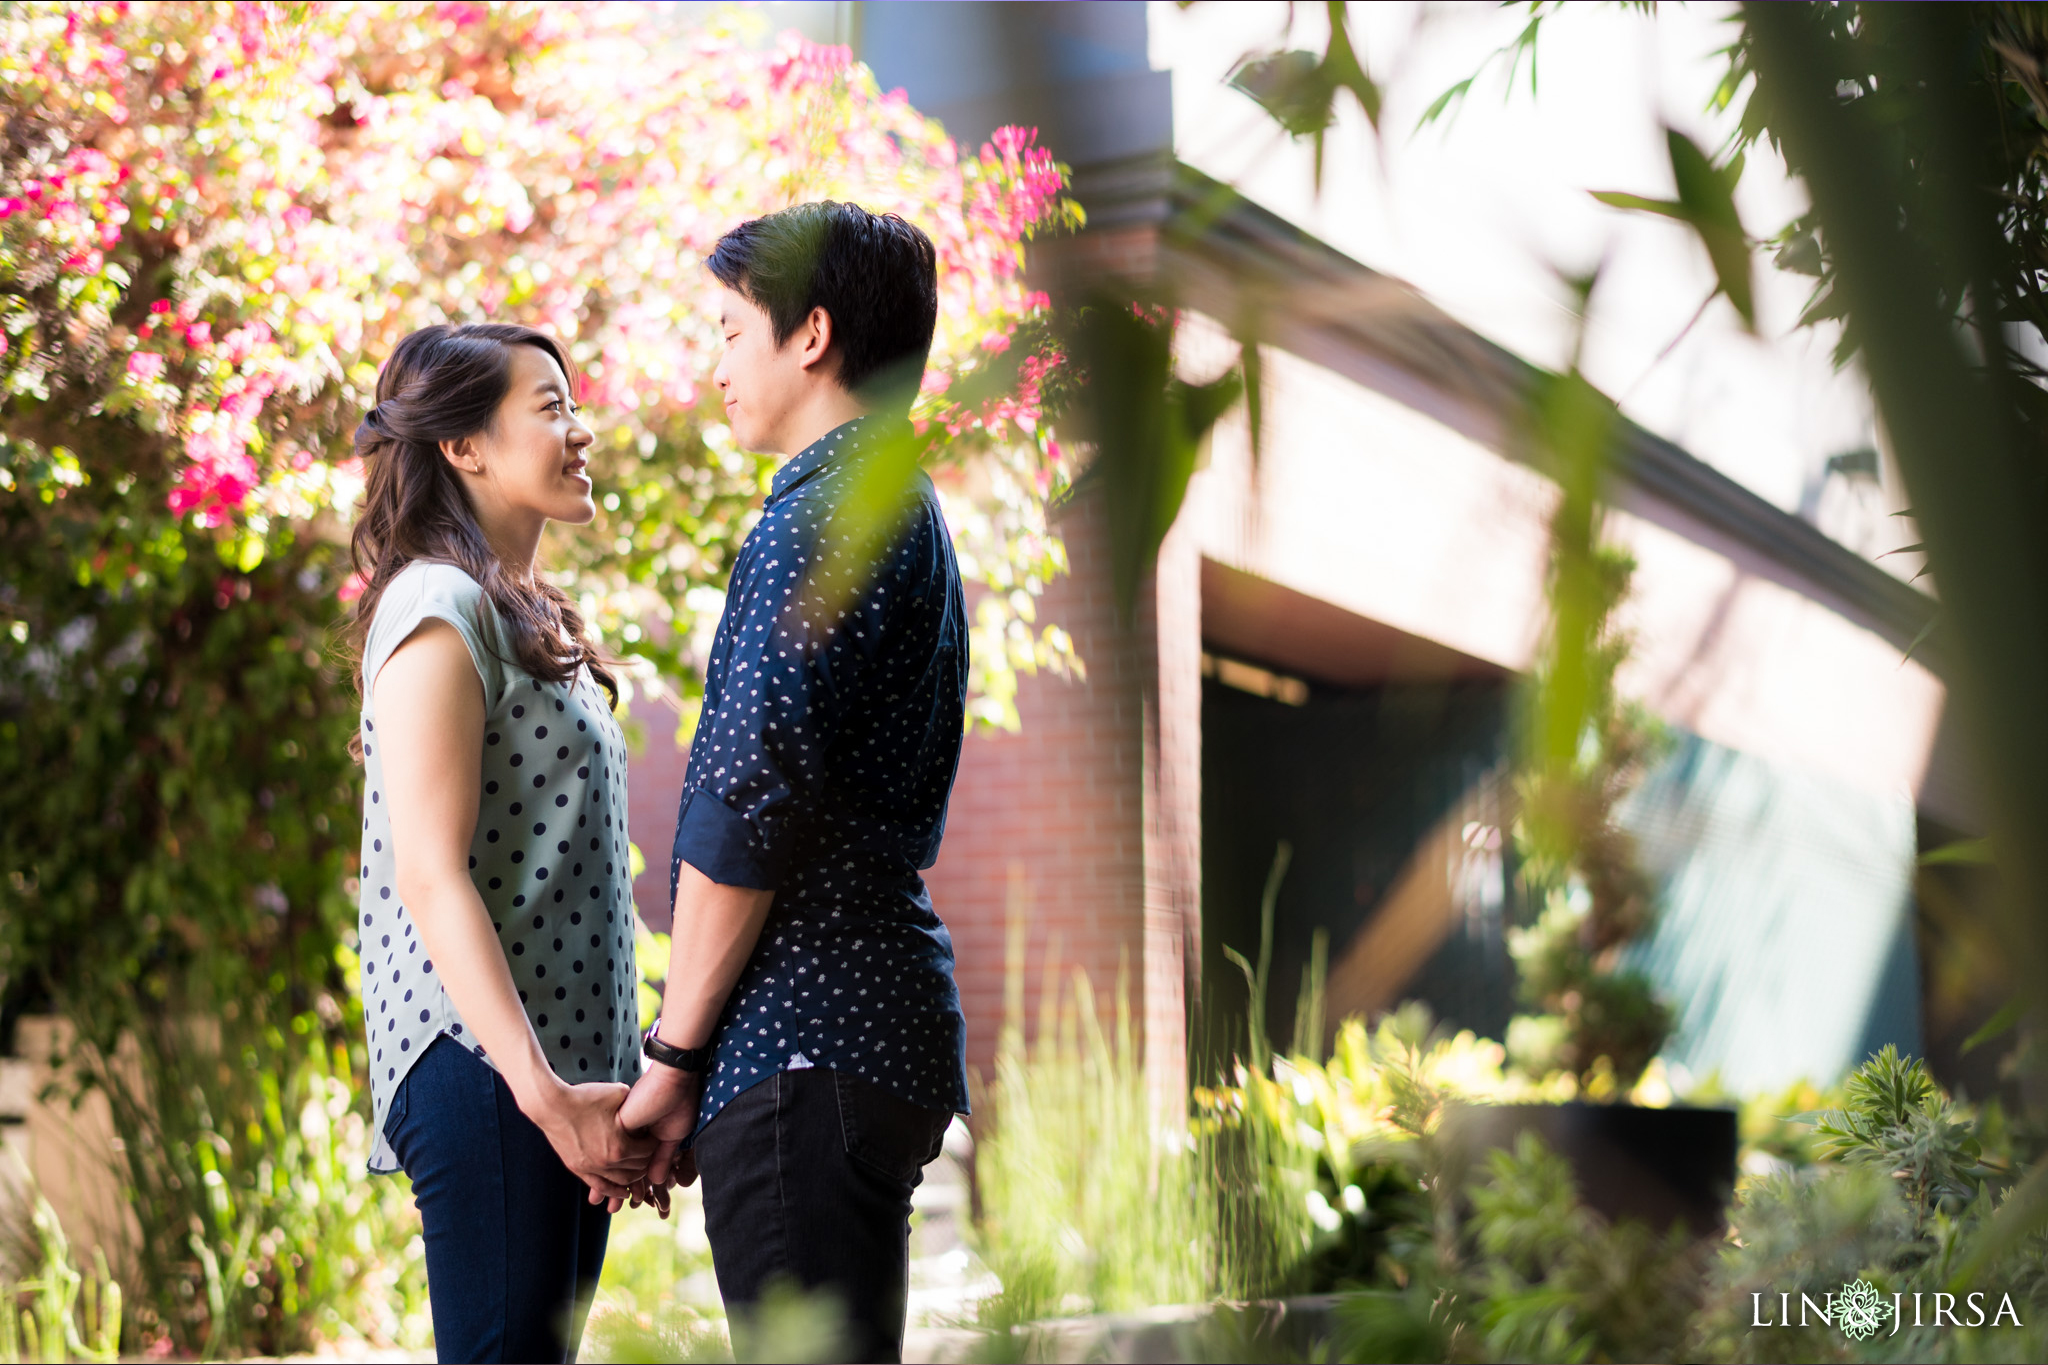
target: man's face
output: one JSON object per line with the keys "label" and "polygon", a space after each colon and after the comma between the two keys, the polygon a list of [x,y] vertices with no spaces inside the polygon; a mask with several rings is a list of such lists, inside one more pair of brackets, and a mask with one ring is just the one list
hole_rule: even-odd
{"label": "man's face", "polygon": [[775,454],[795,453],[786,447],[786,427],[813,385],[801,343],[803,328],[782,347],[776,344],[771,320],[767,312],[734,288],[721,287],[721,328],[726,348],[712,378],[722,396],[727,421],[738,444],[745,450]]}

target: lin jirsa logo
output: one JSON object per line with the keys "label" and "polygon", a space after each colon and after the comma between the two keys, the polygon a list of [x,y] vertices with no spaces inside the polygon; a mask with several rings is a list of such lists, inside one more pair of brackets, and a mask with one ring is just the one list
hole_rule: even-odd
{"label": "lin jirsa logo", "polygon": [[[1839,1292],[1824,1295],[1821,1304],[1801,1292],[1797,1312],[1798,1325],[1804,1327],[1813,1316],[1838,1328],[1848,1338],[1861,1342],[1881,1333],[1889,1321],[1890,1331],[1884,1335],[1895,1335],[1906,1322],[1905,1294],[1896,1292],[1887,1299],[1866,1279],[1845,1283]],[[1912,1326],[2023,1326],[2009,1293],[2002,1295],[1996,1311],[1986,1318],[1987,1293],[1975,1292],[1963,1296],[1962,1317],[1958,1317],[1958,1295],[1913,1293],[1911,1309]],[[1772,1320],[1762,1292],[1753,1293],[1753,1328],[1791,1326],[1794,1315],[1790,1292],[1781,1293],[1776,1318]],[[1923,1319],[1924,1299],[1932,1299],[1932,1319]]]}

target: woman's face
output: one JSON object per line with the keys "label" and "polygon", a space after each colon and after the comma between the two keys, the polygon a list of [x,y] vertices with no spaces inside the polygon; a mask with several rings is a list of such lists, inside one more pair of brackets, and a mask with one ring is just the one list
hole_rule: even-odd
{"label": "woman's face", "polygon": [[464,442],[449,454],[473,496],[480,518],[487,523],[500,517],[537,516],[580,525],[594,520],[596,510],[584,455],[595,436],[578,415],[565,374],[551,355],[540,347],[522,344],[511,346],[511,377],[508,391],[490,427]]}

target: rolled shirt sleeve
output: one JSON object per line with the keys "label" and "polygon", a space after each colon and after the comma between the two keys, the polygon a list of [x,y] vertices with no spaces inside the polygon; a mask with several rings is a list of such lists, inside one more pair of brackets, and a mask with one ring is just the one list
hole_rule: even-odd
{"label": "rolled shirt sleeve", "polygon": [[719,677],[707,676],[707,704],[695,736],[673,851],[671,891],[684,861],[718,884],[777,890],[802,823],[825,784],[826,757],[848,689],[880,637],[886,593],[845,592],[838,583],[841,555],[818,549],[829,504],[824,497],[793,497],[768,510],[737,565],[715,652]]}

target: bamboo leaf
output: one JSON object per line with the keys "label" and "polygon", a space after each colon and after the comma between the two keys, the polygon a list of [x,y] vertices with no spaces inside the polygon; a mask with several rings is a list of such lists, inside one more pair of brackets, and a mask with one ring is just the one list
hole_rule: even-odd
{"label": "bamboo leaf", "polygon": [[1908,645],[1901,658],[1901,664],[1911,660],[1918,649],[1933,633],[1939,620],[1938,614],[1930,617]]}
{"label": "bamboo leaf", "polygon": [[1734,192],[1743,169],[1739,159],[1717,167],[1700,147],[1676,128],[1666,128],[1667,146],[1680,203],[1707,251],[1721,288],[1742,318],[1748,331],[1755,331],[1753,264],[1749,243],[1734,202]]}
{"label": "bamboo leaf", "polygon": [[2009,1002],[1999,1010],[1982,1026],[1971,1034],[1961,1045],[1960,1053],[1966,1055],[1985,1043],[2011,1030],[2023,1016],[2023,1007],[2020,1001],[2014,1000]]}
{"label": "bamboo leaf", "polygon": [[1453,104],[1461,101],[1468,95],[1476,77],[1467,77],[1449,87],[1434,100],[1417,120],[1417,131],[1444,116]]}
{"label": "bamboo leaf", "polygon": [[1322,59],[1306,50],[1289,50],[1245,59],[1233,69],[1226,82],[1258,103],[1287,132],[1296,137],[1312,136],[1327,128],[1333,118],[1335,89],[1324,73]]}
{"label": "bamboo leaf", "polygon": [[1627,210],[1653,213],[1683,221],[1689,221],[1688,213],[1684,205],[1678,201],[1655,199],[1620,191],[1589,191],[1591,197],[1610,206]]}
{"label": "bamboo leaf", "polygon": [[1920,855],[1918,861],[1921,866],[1949,865],[1995,866],[1991,840],[1985,837],[1955,841]]}

